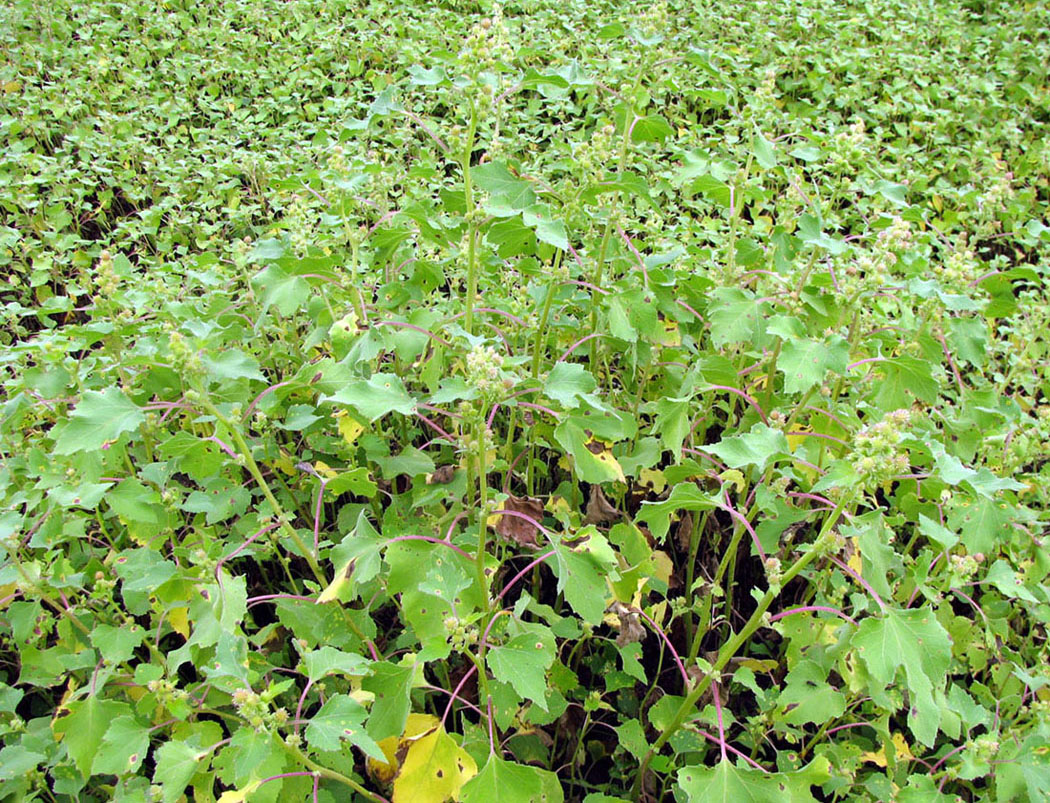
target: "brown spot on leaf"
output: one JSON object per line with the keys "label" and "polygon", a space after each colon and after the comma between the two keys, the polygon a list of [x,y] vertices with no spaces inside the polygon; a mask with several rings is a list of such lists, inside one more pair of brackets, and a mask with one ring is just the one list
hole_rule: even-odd
{"label": "brown spot on leaf", "polygon": [[430,476],[428,480],[428,484],[447,484],[453,481],[456,468],[452,465],[445,465],[437,468]]}

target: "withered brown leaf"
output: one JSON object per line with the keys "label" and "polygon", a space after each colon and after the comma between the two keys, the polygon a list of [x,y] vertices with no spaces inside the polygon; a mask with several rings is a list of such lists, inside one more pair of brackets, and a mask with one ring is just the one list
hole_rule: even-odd
{"label": "withered brown leaf", "polygon": [[640,614],[629,607],[616,600],[611,607],[612,612],[619,618],[620,632],[616,639],[617,646],[621,646],[642,641],[645,637],[645,630],[640,621]]}
{"label": "withered brown leaf", "polygon": [[426,483],[430,485],[437,484],[447,484],[453,482],[455,471],[455,466],[451,465],[445,465],[437,468],[430,476]]}
{"label": "withered brown leaf", "polygon": [[590,493],[586,507],[584,523],[598,525],[611,523],[621,519],[621,514],[609,501],[598,484],[593,484],[590,488]]}
{"label": "withered brown leaf", "polygon": [[[521,546],[526,546],[532,548],[538,548],[537,535],[539,531],[535,524],[517,516],[501,515],[495,527],[497,534]],[[544,510],[543,503],[538,499],[527,497],[519,497],[511,495],[504,503],[503,509],[526,515],[538,522],[542,518]]]}

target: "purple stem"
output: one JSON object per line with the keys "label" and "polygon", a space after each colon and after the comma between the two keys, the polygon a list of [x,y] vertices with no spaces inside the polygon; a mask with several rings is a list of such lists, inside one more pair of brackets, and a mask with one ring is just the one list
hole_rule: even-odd
{"label": "purple stem", "polygon": [[460,414],[450,411],[448,411],[436,406],[424,403],[418,403],[417,406],[423,409],[455,418],[463,418]]}
{"label": "purple stem", "polygon": [[552,550],[537,558],[528,564],[514,576],[497,596],[500,601],[533,567],[537,566],[556,554],[556,550]]}
{"label": "purple stem", "polygon": [[421,420],[434,430],[443,438],[447,440],[451,443],[455,443],[457,439],[442,428],[428,417],[416,410],[415,413]]}
{"label": "purple stem", "polygon": [[713,681],[711,686],[715,708],[718,728],[718,741],[721,751],[721,759],[724,763],[727,759],[727,746],[725,736],[722,706],[721,704],[718,681]]}
{"label": "purple stem", "polygon": [[695,316],[699,320],[703,320],[702,316],[693,308],[688,304],[680,299],[676,299],[676,303],[684,308]]}
{"label": "purple stem", "polygon": [[887,358],[881,357],[872,357],[870,358],[866,358],[847,365],[846,369],[851,370],[864,364],[887,361]]}
{"label": "purple stem", "polygon": [[292,384],[292,381],[283,381],[269,387],[260,393],[250,404],[242,416],[242,421],[245,421],[251,414],[262,398],[282,387]]}
{"label": "purple stem", "polygon": [[717,737],[697,728],[695,732],[712,742],[719,743],[724,747],[724,749],[743,759],[757,769],[765,773],[769,772],[763,767],[744,753],[723,741],[720,741]]}
{"label": "purple stem", "polygon": [[631,610],[638,612],[660,636],[667,646],[675,661],[682,676],[684,685],[687,689],[690,683],[688,674],[678,653],[663,629],[639,607],[632,607]]}
{"label": "purple stem", "polygon": [[844,619],[854,626],[859,627],[858,623],[852,618],[840,610],[828,606],[814,605],[808,605],[794,608],[784,611],[769,617],[770,622],[776,621],[791,615],[805,612],[820,611],[830,613],[840,617]]}
{"label": "purple stem", "polygon": [[377,327],[382,326],[391,326],[410,329],[426,335],[430,338],[448,347],[452,347],[450,343],[426,329],[415,325],[404,322],[392,321],[387,320],[378,322],[374,325]]}
{"label": "purple stem", "polygon": [[422,541],[442,545],[454,551],[466,559],[473,561],[472,557],[462,549],[447,540],[443,540],[433,536],[413,535],[401,535],[393,538],[386,542],[387,545],[398,542],[405,541]]}
{"label": "purple stem", "polygon": [[238,455],[232,448],[219,438],[213,435],[205,438],[203,440],[217,443],[229,455],[235,459]]}
{"label": "purple stem", "polygon": [[268,594],[248,598],[246,602],[247,607],[251,607],[254,605],[259,604],[276,599],[288,599],[300,601],[314,601],[314,598],[310,596],[287,594]]}
{"label": "purple stem", "polygon": [[319,560],[319,539],[320,519],[322,511],[322,506],[323,494],[328,481],[327,479],[323,479],[320,485],[315,509],[314,524],[314,554],[315,560]]}
{"label": "purple stem", "polygon": [[556,362],[562,362],[577,348],[584,343],[592,339],[603,336],[602,333],[593,333],[584,337],[577,341],[572,345],[560,356]]}
{"label": "purple stem", "polygon": [[[460,699],[461,704],[473,711],[480,716],[484,716],[484,712],[478,707],[464,699]],[[427,684],[421,687],[433,691],[443,693],[447,695],[451,695],[450,691],[441,687]]]}
{"label": "purple stem", "polygon": [[826,434],[814,432],[795,431],[785,433],[789,436],[799,436],[820,438],[833,441],[844,446],[848,446],[847,442],[837,437]]}
{"label": "purple stem", "polygon": [[846,573],[852,577],[869,593],[881,608],[883,612],[887,612],[887,607],[884,602],[872,586],[857,573],[846,564],[832,554],[827,557],[837,566]]}
{"label": "purple stem", "polygon": [[[479,313],[484,312],[502,316],[514,322],[520,326],[525,327],[528,325],[524,320],[507,312],[495,308],[481,307],[476,307],[473,312]],[[449,318],[445,323],[450,323],[466,315],[464,311]]]}
{"label": "purple stem", "polygon": [[953,755],[965,749],[966,745],[965,744],[957,747],[947,753],[943,756],[930,767],[930,773],[936,772],[939,767],[949,758]]}
{"label": "purple stem", "polygon": [[524,402],[518,402],[516,406],[520,406],[535,409],[544,412],[548,414],[557,420],[559,418],[558,413],[549,408],[539,404]]}
{"label": "purple stem", "polygon": [[718,469],[725,471],[725,466],[720,461],[702,451],[684,446],[680,448],[682,452],[702,457],[713,463]]}
{"label": "purple stem", "polygon": [[701,389],[701,391],[713,389],[722,390],[739,396],[742,398],[757,411],[764,423],[768,423],[768,420],[763,410],[756,400],[745,392],[736,388],[728,386],[713,384]]}
{"label": "purple stem", "polygon": [[298,701],[295,715],[295,719],[297,720],[294,731],[297,735],[299,732],[299,725],[298,720],[300,719],[303,705],[309,691],[313,684],[313,679],[309,677]]}
{"label": "purple stem", "polygon": [[870,727],[874,729],[876,727],[865,721],[860,721],[858,722],[850,723],[834,727],[826,731],[825,735],[829,736],[838,731],[860,727]]}
{"label": "purple stem", "polygon": [[644,261],[640,253],[634,245],[622,227],[617,224],[617,230],[627,245],[629,249],[637,259],[642,270],[644,284],[647,288],[649,283],[649,278]]}
{"label": "purple stem", "polygon": [[609,295],[609,291],[603,289],[591,283],[585,281],[569,279],[561,283],[564,284],[570,284],[579,286],[599,293],[603,295]]}
{"label": "purple stem", "polygon": [[755,531],[749,521],[730,503],[726,494],[723,494],[722,501],[720,507],[727,512],[737,521],[745,527],[752,539],[754,545],[763,563],[765,563],[767,556]]}

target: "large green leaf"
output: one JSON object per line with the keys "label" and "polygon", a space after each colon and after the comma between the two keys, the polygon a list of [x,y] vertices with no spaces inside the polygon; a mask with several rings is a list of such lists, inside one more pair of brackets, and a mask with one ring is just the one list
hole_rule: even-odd
{"label": "large green leaf", "polygon": [[145,414],[116,387],[111,386],[102,391],[86,391],[55,442],[54,453],[65,455],[101,449],[119,438],[121,434],[136,430],[145,420]]}
{"label": "large green leaf", "polygon": [[761,423],[757,423],[746,433],[724,437],[718,443],[704,448],[717,456],[730,468],[742,468],[751,464],[761,471],[777,458],[790,454],[790,448],[783,432]]}
{"label": "large green leaf", "polygon": [[367,380],[359,379],[351,381],[346,387],[334,394],[324,397],[321,401],[332,402],[352,406],[367,419],[374,421],[391,412],[398,412],[404,415],[411,415],[415,409],[415,401],[408,393],[402,381],[398,376],[391,374],[377,373]]}
{"label": "large green leaf", "polygon": [[512,637],[504,643],[489,650],[486,654],[488,665],[494,677],[502,682],[509,683],[522,698],[530,700],[543,707],[547,688],[546,672],[554,661],[556,650],[554,634],[546,626],[521,623],[515,623],[511,626]]}
{"label": "large green leaf", "polygon": [[364,722],[368,714],[362,705],[346,694],[339,694],[329,698],[321,708],[310,719],[305,731],[306,740],[314,748],[326,752],[339,750],[341,741],[346,741],[362,750],[366,755],[379,761],[386,761],[385,757],[379,746],[366,732]]}
{"label": "large green leaf", "polygon": [[594,526],[588,526],[579,531],[575,546],[559,543],[555,545],[556,554],[555,569],[558,576],[558,591],[563,592],[570,605],[583,619],[597,626],[602,620],[606,604],[606,599],[610,594],[607,587],[606,578],[616,579],[616,555],[606,539]]}
{"label": "large green leaf", "polygon": [[911,610],[887,609],[879,616],[865,619],[852,635],[851,644],[866,665],[873,679],[883,687],[894,682],[898,670],[902,668],[911,702],[908,715],[909,724],[914,734],[924,744],[933,747],[940,724],[940,709],[934,696],[934,691],[943,691],[951,658],[951,639],[930,610]]}
{"label": "large green leaf", "polygon": [[505,760],[496,754],[491,754],[483,769],[461,789],[460,803],[491,803],[496,800],[505,803],[557,803],[548,796],[544,796],[546,776],[553,776],[550,772],[535,767],[510,762]]}
{"label": "large green leaf", "polygon": [[130,707],[125,703],[101,699],[94,695],[82,700],[71,701],[59,711],[52,723],[52,730],[56,736],[62,739],[70,756],[85,779],[91,774],[93,763],[111,722],[117,717],[131,713]]}

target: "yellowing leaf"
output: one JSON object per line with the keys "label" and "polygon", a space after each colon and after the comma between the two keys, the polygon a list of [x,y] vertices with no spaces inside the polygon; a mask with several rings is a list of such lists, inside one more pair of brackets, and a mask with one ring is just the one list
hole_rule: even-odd
{"label": "yellowing leaf", "polygon": [[20,91],[22,85],[20,81],[12,80],[3,83],[2,87],[4,94],[11,94]]}
{"label": "yellowing leaf", "polygon": [[283,449],[279,451],[281,456],[270,464],[279,469],[285,474],[289,476],[292,476],[298,473],[298,472],[292,459]]}
{"label": "yellowing leaf", "polygon": [[862,575],[862,556],[858,547],[857,549],[856,539],[852,539],[854,543],[854,548],[853,552],[848,559],[847,566],[859,575]]}
{"label": "yellowing leaf", "polygon": [[6,584],[0,585],[0,609],[6,608],[11,600],[17,586],[14,582]]}
{"label": "yellowing leaf", "polygon": [[174,630],[185,638],[189,639],[190,630],[188,620],[188,607],[178,607],[167,611],[168,623],[172,626]]}
{"label": "yellowing leaf", "polygon": [[681,338],[677,322],[672,321],[664,322],[659,342],[663,345],[669,347],[678,347],[681,343]]}
{"label": "yellowing leaf", "polygon": [[217,803],[244,803],[247,799],[248,795],[252,794],[260,785],[260,781],[256,781],[249,784],[242,789],[238,790],[225,791],[218,799]]}
{"label": "yellowing leaf", "polygon": [[[791,451],[794,452],[798,446],[804,443],[807,439],[807,435],[803,434],[788,434],[786,437]],[[804,426],[800,426],[796,428],[798,433],[807,433],[812,431],[810,427]]]}
{"label": "yellowing leaf", "polygon": [[338,599],[341,591],[348,586],[353,572],[354,564],[356,560],[356,556],[343,564],[336,573],[333,579],[317,599],[315,604],[324,604]]}
{"label": "yellowing leaf", "polygon": [[344,410],[341,410],[334,414],[337,420],[337,427],[340,434],[348,445],[353,446],[357,439],[364,431],[365,427]]}
{"label": "yellowing leaf", "polygon": [[[903,734],[899,732],[893,734],[891,738],[898,759],[910,760],[914,760],[914,756],[904,738]],[[887,766],[886,749],[886,745],[882,745],[877,752],[866,752],[861,755],[861,760],[873,763],[880,767],[884,768]]]}
{"label": "yellowing leaf", "polygon": [[736,489],[737,493],[743,493],[747,487],[747,483],[742,472],[737,469],[729,469],[720,473],[719,477],[727,483],[732,485]]}
{"label": "yellowing leaf", "polygon": [[437,717],[428,714],[410,713],[406,721],[405,730],[401,736],[393,736],[382,739],[377,743],[387,758],[386,764],[369,758],[367,764],[368,773],[381,783],[390,783],[398,773],[403,759],[412,742],[433,731],[440,723]]}
{"label": "yellowing leaf", "polygon": [[333,479],[338,476],[338,472],[330,467],[322,461],[315,461],[313,468],[318,474],[326,479]]}
{"label": "yellowing leaf", "polygon": [[653,490],[656,494],[661,494],[666,487],[666,479],[662,470],[645,468],[640,470],[640,480],[642,484],[651,486]]}
{"label": "yellowing leaf", "polygon": [[658,550],[653,550],[651,558],[655,577],[665,584],[668,583],[673,572],[673,563],[670,557],[665,552]]}
{"label": "yellowing leaf", "polygon": [[411,744],[394,782],[393,803],[442,803],[449,799],[457,799],[462,786],[477,774],[477,764],[440,726]]}
{"label": "yellowing leaf", "polygon": [[755,672],[770,672],[776,669],[778,665],[777,661],[769,659],[757,659],[747,658],[740,662],[740,666],[747,668]]}

